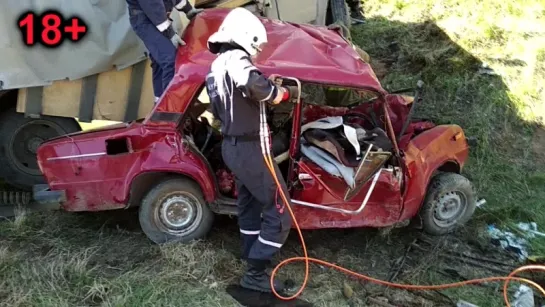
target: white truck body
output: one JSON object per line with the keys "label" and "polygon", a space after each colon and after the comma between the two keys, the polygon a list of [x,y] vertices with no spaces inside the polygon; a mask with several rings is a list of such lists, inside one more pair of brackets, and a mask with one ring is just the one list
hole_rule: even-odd
{"label": "white truck body", "polygon": [[[58,134],[69,133],[80,129],[79,123],[87,123],[98,120],[125,122],[145,117],[152,108],[154,100],[151,77],[151,67],[143,44],[131,29],[126,0],[1,0],[0,5],[0,177],[20,188],[27,188],[43,180],[38,168],[30,161],[41,141]],[[30,11],[39,14],[49,10],[59,11],[64,18],[79,17],[87,24],[89,30],[84,39],[76,43],[67,40],[58,48],[47,48],[38,44],[31,47],[25,46],[17,21],[22,14]],[[325,25],[329,3],[345,0],[219,0],[189,0],[198,7],[209,4],[213,6],[230,8],[243,6],[266,17],[292,22]],[[25,132],[28,137],[19,140],[25,143],[24,148],[17,149],[13,143],[22,128],[5,123],[16,121],[19,126],[32,129],[32,120],[46,126],[50,124],[52,131],[35,138],[29,138],[30,132]],[[174,10],[171,16],[178,31],[182,31],[188,21],[183,13]],[[26,161],[16,161],[18,157],[27,155]]]}

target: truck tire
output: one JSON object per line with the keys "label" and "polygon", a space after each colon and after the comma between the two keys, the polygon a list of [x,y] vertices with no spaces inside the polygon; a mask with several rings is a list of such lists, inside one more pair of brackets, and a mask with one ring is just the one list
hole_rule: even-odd
{"label": "truck tire", "polygon": [[47,116],[42,116],[36,119],[31,118],[27,118],[21,113],[16,112],[16,108],[10,108],[0,114],[0,177],[7,183],[17,188],[25,190],[31,190],[33,185],[45,183],[45,179],[38,167],[36,153],[40,144],[49,139],[66,134],[81,131],[79,124],[73,118],[67,118]]}
{"label": "truck tire", "polygon": [[327,13],[328,19],[328,24],[332,24],[335,23],[343,25],[350,30],[352,23],[350,15],[350,10],[345,0],[330,0]]}
{"label": "truck tire", "polygon": [[143,199],[139,209],[139,219],[142,230],[150,240],[157,244],[170,243],[175,242],[186,243],[196,239],[200,239],[207,235],[213,224],[214,216],[208,205],[205,201],[199,186],[191,180],[184,178],[171,178],[161,182],[151,189]]}
{"label": "truck tire", "polygon": [[457,227],[465,224],[470,219],[474,212],[476,207],[476,196],[472,185],[470,181],[462,175],[455,173],[440,173],[431,179],[423,206],[420,212],[424,231],[432,235],[443,235],[454,231]]}

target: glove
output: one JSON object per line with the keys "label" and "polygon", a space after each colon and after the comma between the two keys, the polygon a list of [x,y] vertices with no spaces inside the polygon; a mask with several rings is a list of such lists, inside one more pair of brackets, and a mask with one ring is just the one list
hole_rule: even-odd
{"label": "glove", "polygon": [[180,46],[184,46],[186,44],[176,32],[170,39],[170,40],[175,47],[176,48],[178,48]]}
{"label": "glove", "polygon": [[181,38],[174,30],[171,24],[167,29],[162,32],[161,33],[171,41],[175,48],[177,48],[182,45],[182,46],[186,44],[185,43]]}
{"label": "glove", "polygon": [[289,99],[292,101],[296,101],[299,96],[300,93],[298,87],[296,86],[284,86],[284,87],[289,93]]}
{"label": "glove", "polygon": [[280,75],[274,74],[273,74],[268,77],[269,80],[273,81],[273,83],[279,86],[281,86],[282,81],[280,77]]}
{"label": "glove", "polygon": [[194,8],[190,10],[186,15],[186,17],[190,20],[192,20],[195,16],[203,11],[203,9],[198,9]]}

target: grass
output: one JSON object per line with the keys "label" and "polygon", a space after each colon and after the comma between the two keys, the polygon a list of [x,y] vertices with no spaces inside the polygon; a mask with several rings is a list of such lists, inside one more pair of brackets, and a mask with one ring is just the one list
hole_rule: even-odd
{"label": "grass", "polygon": [[[471,150],[471,158],[464,173],[474,181],[481,196],[488,200],[487,210],[476,216],[484,221],[506,223],[522,220],[532,220],[545,227],[545,215],[541,207],[545,202],[544,176],[545,170],[542,148],[545,118],[545,3],[541,1],[479,1],[475,3],[460,1],[392,1],[367,1],[368,25],[354,29],[353,37],[374,59],[387,64],[388,72],[382,81],[385,87],[396,89],[414,85],[419,78],[426,83],[425,101],[418,108],[419,116],[430,118],[439,123],[455,123],[461,125],[469,136],[477,137],[478,145]],[[545,252],[542,245],[537,244],[537,251]]]}
{"label": "grass", "polygon": [[[365,2],[367,24],[353,28],[353,40],[370,54],[376,67],[383,66],[386,70],[380,74],[385,88],[394,89],[412,86],[421,78],[426,84],[425,100],[417,109],[418,116],[427,117],[439,123],[457,123],[478,140],[464,174],[474,182],[480,195],[488,201],[484,210],[479,210],[470,224],[454,236],[436,238],[426,251],[412,251],[397,281],[423,284],[458,281],[456,277],[446,277],[445,270],[452,269],[468,278],[498,274],[441,256],[446,246],[453,249],[509,259],[492,248],[481,232],[484,223],[510,224],[520,221],[534,221],[545,229],[545,214],[542,207],[545,202],[545,131],[539,127],[545,117],[545,3],[537,0],[500,1],[428,0],[377,0]],[[244,269],[236,257],[239,243],[236,222],[228,218],[220,218],[207,241],[184,245],[157,246],[150,243],[140,230],[135,211],[122,211],[94,214],[41,213],[31,214],[20,213],[14,220],[0,222],[0,306],[237,306],[223,288],[236,281]],[[387,278],[394,263],[402,257],[408,244],[418,233],[402,230],[381,236],[372,230],[334,230],[305,232],[310,255],[329,260],[352,269],[381,278]],[[423,293],[426,299],[412,293],[373,286],[317,266],[311,266],[312,279],[302,297],[318,306],[366,306],[367,297],[383,297],[400,306],[452,306],[445,297],[433,292]],[[503,302],[495,284],[482,287],[468,287],[442,292],[455,302],[460,298],[482,306],[502,306]],[[296,236],[292,235],[279,258],[299,255],[300,251]],[[294,265],[280,273],[301,282],[302,266]],[[532,253],[545,254],[545,242],[535,240]],[[343,294],[345,284],[353,290],[353,296],[347,299]]]}

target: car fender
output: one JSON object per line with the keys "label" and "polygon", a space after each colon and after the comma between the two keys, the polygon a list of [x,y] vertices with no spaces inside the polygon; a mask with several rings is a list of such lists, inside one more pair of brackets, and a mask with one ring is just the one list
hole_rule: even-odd
{"label": "car fender", "polygon": [[463,131],[461,127],[456,125],[439,125],[420,134],[411,140],[404,152],[404,157],[407,170],[406,176],[407,186],[404,197],[404,204],[400,219],[402,220],[414,217],[418,212],[425,198],[428,185],[433,175],[439,170],[454,171],[459,172],[461,171],[469,155],[469,148]]}
{"label": "car fender", "polygon": [[213,170],[199,151],[189,142],[182,138],[180,155],[178,161],[164,161],[164,164],[158,164],[157,159],[153,164],[148,167],[144,164],[139,171],[135,173],[131,176],[127,176],[127,180],[126,184],[129,188],[126,193],[127,206],[137,206],[144,195],[151,187],[167,177],[178,176],[182,176],[192,180],[198,184],[201,191],[206,202],[211,203],[215,201],[218,195],[219,191]]}

